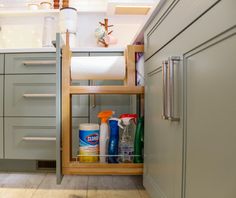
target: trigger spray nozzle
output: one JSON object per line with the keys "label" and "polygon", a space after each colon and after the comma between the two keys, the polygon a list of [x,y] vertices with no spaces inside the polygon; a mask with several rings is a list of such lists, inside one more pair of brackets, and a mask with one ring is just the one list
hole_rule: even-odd
{"label": "trigger spray nozzle", "polygon": [[97,117],[100,118],[102,123],[106,123],[109,118],[113,115],[115,114],[115,112],[110,110],[105,110],[107,111],[101,111],[98,115]]}
{"label": "trigger spray nozzle", "polygon": [[114,120],[118,122],[118,126],[122,129],[124,129],[122,125],[121,124],[121,119],[117,118],[113,118],[109,119],[109,121]]}

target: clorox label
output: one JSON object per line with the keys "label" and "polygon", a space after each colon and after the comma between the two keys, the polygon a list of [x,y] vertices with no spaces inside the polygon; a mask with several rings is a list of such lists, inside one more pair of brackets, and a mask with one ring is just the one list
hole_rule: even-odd
{"label": "clorox label", "polygon": [[90,134],[92,135],[88,135],[86,138],[86,140],[89,144],[94,145],[98,144],[99,138],[98,134]]}

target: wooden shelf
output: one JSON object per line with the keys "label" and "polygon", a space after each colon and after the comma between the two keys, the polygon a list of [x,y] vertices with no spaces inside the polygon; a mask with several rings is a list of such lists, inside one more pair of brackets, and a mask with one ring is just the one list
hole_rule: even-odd
{"label": "wooden shelf", "polygon": [[143,164],[127,163],[116,164],[88,163],[70,162],[68,166],[63,168],[62,170],[63,174],[68,174],[95,175],[142,175],[143,173]]}
{"label": "wooden shelf", "polygon": [[70,86],[70,93],[73,94],[144,94],[144,87],[142,86]]}

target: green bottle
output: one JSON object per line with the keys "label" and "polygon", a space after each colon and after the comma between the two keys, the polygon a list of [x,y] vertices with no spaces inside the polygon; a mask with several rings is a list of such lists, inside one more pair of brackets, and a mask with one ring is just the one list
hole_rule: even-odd
{"label": "green bottle", "polygon": [[144,142],[144,117],[142,117],[138,119],[136,130],[134,142],[134,156],[135,154],[133,162],[136,163],[143,163],[143,158],[142,154]]}

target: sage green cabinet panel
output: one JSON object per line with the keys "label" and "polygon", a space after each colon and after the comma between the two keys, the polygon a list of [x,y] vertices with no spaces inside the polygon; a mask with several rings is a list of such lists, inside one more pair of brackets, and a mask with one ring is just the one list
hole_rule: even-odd
{"label": "sage green cabinet panel", "polygon": [[3,78],[4,80],[3,75],[0,75],[0,117],[3,116],[3,99],[4,95],[3,94]]}
{"label": "sage green cabinet panel", "polygon": [[[56,116],[56,99],[55,95],[56,89],[56,75],[5,75],[5,115],[8,116]],[[88,116],[88,96],[73,96],[72,102],[73,104],[72,110],[73,112],[73,116]]]}
{"label": "sage green cabinet panel", "polygon": [[56,54],[54,53],[18,53],[16,54],[6,54],[5,57],[5,73],[8,74],[17,74],[15,73],[22,74],[37,74],[42,73],[40,74],[47,73],[56,73]]}
{"label": "sage green cabinet panel", "polygon": [[218,0],[199,0],[193,3],[193,2],[188,0],[174,1],[168,8],[164,14],[160,17],[159,13],[157,16],[158,20],[154,22],[157,22],[153,26],[149,27],[146,33],[146,37],[145,59],[146,59],[153,55],[153,54],[159,50],[170,41],[175,38],[175,36],[183,30],[210,7]]}
{"label": "sage green cabinet panel", "polygon": [[[182,116],[181,118],[181,122],[171,122],[171,121],[162,119],[163,109],[163,88],[162,67],[158,66],[155,70],[147,72],[147,69],[145,72],[145,125],[144,162],[144,185],[153,198],[159,198],[163,197],[170,198],[174,197],[179,198],[181,197],[182,169],[182,139],[183,135],[182,128]],[[146,61],[146,66],[153,64],[161,65],[162,61],[157,55]],[[180,86],[176,90],[181,93]],[[175,101],[176,106],[181,105],[176,102]]]}
{"label": "sage green cabinet panel", "polygon": [[56,153],[56,127],[55,118],[5,118],[5,125],[4,129],[5,133],[5,159],[23,159],[44,160],[54,160]]}
{"label": "sage green cabinet panel", "polygon": [[235,186],[236,178],[236,160],[235,156],[236,148],[236,133],[235,126],[236,104],[236,80],[235,76],[236,72],[236,27],[231,33],[226,33],[214,41],[209,42],[203,46],[190,53],[185,56],[184,60],[186,64],[185,69],[187,86],[186,87],[186,115],[187,119],[186,128],[186,136],[187,140],[186,151],[186,198],[207,198],[211,197],[218,198],[236,198],[236,192]]}
{"label": "sage green cabinet panel", "polygon": [[3,158],[3,149],[4,151],[3,146],[4,145],[3,142],[4,142],[3,137],[3,119],[4,118],[0,117],[0,158]]}
{"label": "sage green cabinet panel", "polygon": [[8,116],[55,116],[55,88],[56,84],[55,81],[56,75],[5,75],[5,115]]}
{"label": "sage green cabinet panel", "polygon": [[3,74],[4,72],[4,55],[2,54],[0,54],[0,74]]}

